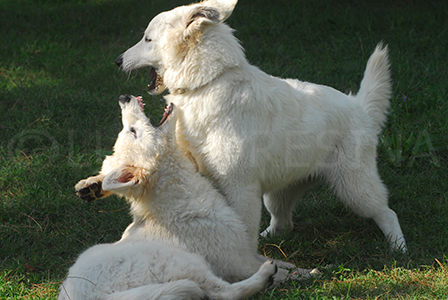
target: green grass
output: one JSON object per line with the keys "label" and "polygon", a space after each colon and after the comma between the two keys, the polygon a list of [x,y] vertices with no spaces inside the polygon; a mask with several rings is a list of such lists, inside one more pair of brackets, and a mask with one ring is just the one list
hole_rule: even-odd
{"label": "green grass", "polygon": [[[342,205],[324,185],[313,188],[300,203],[294,218],[296,230],[279,238],[260,239],[260,251],[270,256],[287,259],[302,267],[334,265],[315,280],[287,283],[252,299],[448,299],[448,119],[448,18],[448,5],[445,0],[427,1],[371,1],[337,0],[289,1],[241,0],[228,22],[245,48],[248,60],[270,74],[329,85],[345,92],[357,90],[368,58],[377,43],[383,41],[389,45],[394,85],[392,107],[387,125],[380,137],[378,162],[381,175],[390,192],[390,205],[397,213],[409,247],[409,254],[390,253],[379,229],[372,221],[359,218]],[[116,241],[130,220],[125,202],[115,197],[92,204],[82,203],[74,194],[73,187],[76,182],[99,171],[103,157],[109,152],[121,127],[118,95],[126,93],[145,96],[148,114],[159,120],[164,105],[163,99],[145,94],[148,71],[143,69],[129,78],[113,64],[117,56],[140,39],[149,20],[158,13],[186,3],[181,1],[95,0],[0,0],[0,206],[0,299],[56,299],[58,286],[78,254],[93,244]],[[267,226],[268,218],[264,212],[262,227]]]}

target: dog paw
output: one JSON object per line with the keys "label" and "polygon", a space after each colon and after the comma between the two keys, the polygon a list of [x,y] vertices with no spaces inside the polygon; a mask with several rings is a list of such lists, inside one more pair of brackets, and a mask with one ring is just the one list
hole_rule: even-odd
{"label": "dog paw", "polygon": [[259,271],[266,279],[266,286],[269,287],[273,285],[274,281],[274,275],[277,273],[278,269],[278,268],[275,262],[271,260],[270,260],[268,261],[267,261],[261,266]]}
{"label": "dog paw", "polygon": [[273,237],[281,235],[284,231],[283,229],[274,227],[272,226],[268,226],[264,231],[260,233],[260,237],[261,236],[265,238]]}
{"label": "dog paw", "polygon": [[271,225],[264,230],[264,231],[260,233],[260,236],[266,238],[278,236],[282,235],[283,233],[288,231],[292,231],[294,227],[292,222],[286,222],[285,220],[284,224],[276,226]]}
{"label": "dog paw", "polygon": [[82,180],[75,186],[76,194],[79,197],[83,200],[87,202],[92,202],[99,198],[103,197],[104,195],[102,188],[102,182],[100,181],[93,181],[88,178],[89,179]]}

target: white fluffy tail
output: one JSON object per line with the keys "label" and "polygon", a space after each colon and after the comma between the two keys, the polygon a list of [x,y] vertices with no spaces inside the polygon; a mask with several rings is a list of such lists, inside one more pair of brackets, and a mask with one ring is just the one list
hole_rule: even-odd
{"label": "white fluffy tail", "polygon": [[198,284],[190,280],[184,279],[183,280],[179,280],[161,284],[151,284],[132,289],[111,294],[104,298],[107,300],[139,300],[143,299],[150,300],[197,300],[204,299],[205,295],[198,285]]}
{"label": "white fluffy tail", "polygon": [[386,114],[390,106],[390,98],[392,94],[392,88],[389,68],[388,53],[387,45],[384,48],[382,44],[378,44],[374,52],[370,57],[367,64],[363,79],[360,86],[360,89],[356,97],[371,118],[378,134],[386,121]]}

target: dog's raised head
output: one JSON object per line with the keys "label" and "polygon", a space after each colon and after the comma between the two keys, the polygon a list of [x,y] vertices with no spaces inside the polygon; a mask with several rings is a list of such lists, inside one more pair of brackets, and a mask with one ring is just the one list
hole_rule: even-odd
{"label": "dog's raised head", "polygon": [[151,188],[151,184],[154,180],[152,177],[157,170],[158,166],[158,160],[165,155],[169,155],[174,148],[174,142],[175,126],[177,115],[177,111],[172,103],[166,108],[160,123],[156,126],[152,125],[149,119],[145,114],[143,110],[144,105],[141,98],[128,95],[123,95],[118,99],[122,110],[122,117],[123,129],[119,134],[114,147],[114,153],[111,157],[107,157],[103,164],[103,169],[107,174],[102,183],[102,187],[104,191],[108,191],[128,197],[136,197],[146,189]]}
{"label": "dog's raised head", "polygon": [[167,87],[171,92],[183,90],[193,90],[206,84],[220,75],[227,70],[245,61],[243,50],[237,40],[232,33],[232,29],[223,23],[231,14],[238,0],[210,0],[186,6],[181,6],[169,11],[160,13],[152,19],[147,28],[142,39],[135,45],[117,58],[116,62],[123,70],[128,72],[143,67],[150,67],[151,82],[148,86],[148,92],[153,95],[162,93]]}

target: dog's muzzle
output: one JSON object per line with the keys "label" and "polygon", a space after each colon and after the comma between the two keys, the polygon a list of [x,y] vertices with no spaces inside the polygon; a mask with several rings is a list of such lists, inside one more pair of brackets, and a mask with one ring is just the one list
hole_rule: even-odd
{"label": "dog's muzzle", "polygon": [[121,104],[122,103],[124,104],[130,102],[130,100],[133,98],[129,95],[126,94],[124,95],[119,96],[119,100]]}
{"label": "dog's muzzle", "polygon": [[115,61],[116,65],[121,68],[123,63],[123,54],[122,54],[118,56]]}

